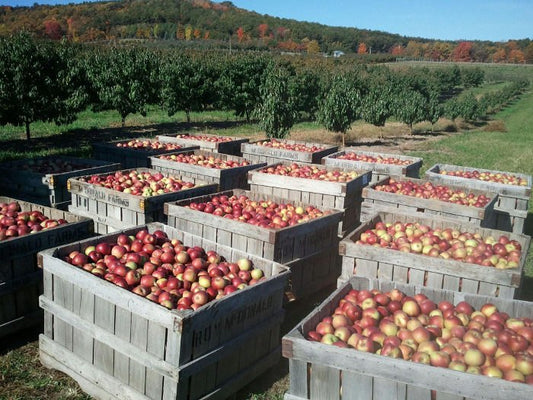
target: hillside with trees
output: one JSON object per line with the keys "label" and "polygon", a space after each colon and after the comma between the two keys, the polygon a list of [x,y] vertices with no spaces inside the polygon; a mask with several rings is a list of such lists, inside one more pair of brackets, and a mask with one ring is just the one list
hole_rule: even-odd
{"label": "hillside with trees", "polygon": [[249,50],[263,50],[315,54],[320,53],[331,54],[335,49],[350,54],[383,54],[392,57],[438,61],[516,63],[533,63],[533,42],[529,39],[514,40],[503,43],[484,41],[440,41],[402,36],[379,31],[342,27],[334,27],[259,14],[235,7],[231,2],[212,2],[208,0],[122,0],[116,1],[60,5],[56,6],[36,5],[29,7],[0,6],[0,36],[8,36],[19,31],[28,31],[39,37],[54,40],[67,39],[74,42],[103,42],[130,41],[170,46],[185,46],[197,48],[225,48]]}

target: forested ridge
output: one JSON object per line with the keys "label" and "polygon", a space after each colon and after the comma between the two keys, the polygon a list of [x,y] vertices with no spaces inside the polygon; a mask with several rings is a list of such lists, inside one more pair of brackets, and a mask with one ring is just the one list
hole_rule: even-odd
{"label": "forested ridge", "polygon": [[198,48],[230,48],[234,50],[265,50],[315,54],[319,53],[330,54],[336,50],[359,55],[377,54],[435,61],[533,63],[533,42],[527,38],[519,38],[505,42],[473,41],[444,41],[407,37],[378,31],[344,27],[335,27],[259,14],[235,7],[231,2],[213,2],[206,0],[122,0],[51,6],[37,4],[31,7],[16,7],[4,6],[0,8],[0,36],[6,36],[22,30],[29,31],[40,37],[55,40],[66,39],[77,42],[110,42],[132,40],[167,45],[185,45]]}

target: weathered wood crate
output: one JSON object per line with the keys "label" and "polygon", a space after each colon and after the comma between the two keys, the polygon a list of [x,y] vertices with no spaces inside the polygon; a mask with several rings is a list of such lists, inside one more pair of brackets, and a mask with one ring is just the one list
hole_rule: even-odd
{"label": "weathered wood crate", "polygon": [[180,239],[188,246],[200,245],[208,250],[213,248],[229,260],[247,257],[266,274],[267,280],[212,302],[195,311],[170,310],[62,261],[61,257],[75,249],[79,250],[108,238],[114,241],[118,233],[48,250],[40,254],[44,277],[44,293],[40,298],[40,305],[45,311],[44,334],[40,336],[40,358],[44,366],[62,371],[76,380],[85,392],[96,398],[141,399],[225,399],[237,391],[280,360],[280,326],[284,317],[283,298],[288,272],[283,265],[244,253],[196,236],[183,233],[164,225],[155,223],[124,231],[128,235],[147,227],[151,232],[161,228],[172,238]]}
{"label": "weathered wood crate", "polygon": [[524,400],[531,399],[533,395],[533,387],[527,384],[510,382],[481,375],[476,375],[417,363],[320,343],[308,341],[305,334],[314,329],[323,317],[332,314],[339,301],[352,289],[376,289],[387,291],[397,288],[409,295],[423,293],[436,302],[447,300],[454,304],[464,300],[478,308],[488,302],[495,304],[500,310],[514,317],[533,317],[533,306],[528,302],[497,298],[383,281],[354,277],[340,287],[328,298],[282,339],[283,356],[289,359],[290,387],[285,396],[285,400],[334,400],[349,399],[372,400],[427,400],[438,399],[461,400],[498,400],[503,399]]}
{"label": "weathered wood crate", "polygon": [[[184,177],[189,177],[199,179],[211,183],[217,183],[219,191],[229,190],[237,188],[248,189],[247,177],[248,171],[265,166],[267,163],[253,163],[249,165],[232,168],[222,169],[210,168],[202,166],[178,162],[162,159],[158,155],[151,158],[152,168],[162,172],[178,174]],[[232,160],[237,162],[241,162],[245,160],[244,158],[232,155],[215,153],[199,150],[183,152],[190,155],[194,154],[196,155],[213,156],[225,160]]]}
{"label": "weathered wood crate", "polygon": [[[248,142],[248,138],[235,137],[231,136],[224,136],[207,134],[193,133],[187,133],[188,137],[181,137],[165,135],[160,135],[156,138],[161,142],[178,144],[189,147],[191,146],[198,147],[199,149],[211,152],[220,153],[238,156],[241,156],[241,144]],[[215,141],[205,140],[204,138],[216,139],[221,137],[227,140],[225,141]]]}
{"label": "weathered wood crate", "polygon": [[71,163],[73,165],[83,165],[82,169],[77,169],[72,171],[57,173],[42,173],[36,172],[30,169],[23,169],[28,163],[27,159],[6,162],[0,165],[0,186],[2,194],[4,194],[35,203],[58,208],[63,208],[64,203],[70,203],[70,194],[67,189],[67,180],[72,177],[119,170],[121,166],[117,163],[112,163],[99,160],[87,159],[58,155],[59,156],[41,157],[34,159],[35,162],[52,161],[59,161]]}
{"label": "weathered wood crate", "polygon": [[[217,216],[183,207],[193,201],[197,202],[210,200],[210,195],[165,204],[165,212],[168,216],[168,224],[180,230],[191,233],[244,252],[288,265],[294,275],[291,279],[290,290],[295,298],[304,297],[315,292],[324,287],[334,283],[340,274],[340,260],[337,256],[339,240],[337,234],[342,212],[337,210],[330,210],[331,214],[303,223],[280,229],[262,228],[249,224]],[[273,196],[267,196],[249,191],[235,190],[218,193],[230,196],[243,194],[256,201],[268,199],[274,201],[306,206],[307,204]]]}
{"label": "weathered wood crate", "polygon": [[252,162],[266,162],[267,164],[271,164],[281,162],[295,162],[320,164],[320,160],[324,157],[337,151],[339,147],[323,144],[281,139],[276,139],[277,141],[289,144],[295,144],[306,145],[307,147],[318,146],[321,150],[313,152],[298,151],[267,147],[257,144],[266,140],[261,140],[242,144],[241,149],[243,157]]}
{"label": "weathered wood crate", "polygon": [[[152,222],[165,222],[164,203],[215,192],[218,185],[191,178],[184,178],[184,180],[195,183],[195,187],[175,192],[146,197],[129,194],[83,182],[76,178],[71,178],[67,183],[72,196],[72,203],[68,211],[93,219],[95,223],[95,232],[102,234],[109,233],[117,230]],[[149,171],[154,173],[159,171],[143,168],[136,168],[140,172]],[[181,176],[170,174],[177,178]]]}
{"label": "weathered wood crate", "polygon": [[68,243],[91,236],[93,231],[93,221],[80,217],[64,211],[6,197],[0,197],[0,202],[7,202],[18,201],[21,206],[22,211],[40,211],[46,216],[53,219],[66,219],[69,223],[53,228],[11,239],[0,241],[0,338],[19,331],[42,323],[42,312],[39,308],[38,297],[42,292],[42,273],[37,264],[37,252],[52,247]]}
{"label": "weathered wood crate", "polygon": [[[321,208],[330,208],[342,210],[344,214],[338,232],[341,237],[355,228],[360,222],[360,218],[363,188],[370,182],[372,173],[368,171],[356,171],[359,176],[347,182],[324,181],[263,173],[262,168],[248,172],[248,181],[251,191],[269,196],[276,196],[299,202],[308,203]],[[348,168],[325,167],[319,167],[331,171],[354,171]],[[279,163],[268,166],[283,165],[289,165],[289,163]]]}
{"label": "weathered wood crate", "polygon": [[[443,289],[506,298],[513,298],[520,286],[531,238],[525,235],[514,234],[475,226],[468,223],[462,223],[452,219],[431,217],[414,217],[408,214],[392,213],[381,211],[368,221],[364,223],[340,242],[339,253],[342,257],[342,274],[338,284],[346,282],[353,275],[394,281],[416,285],[422,285],[438,289]],[[438,228],[444,229],[449,228],[465,232],[479,233],[484,237],[492,236],[496,238],[504,234],[520,243],[522,251],[519,267],[512,269],[498,269],[450,259],[445,259],[418,254],[408,253],[390,249],[355,243],[363,232],[373,227],[380,221],[393,223],[398,221],[404,223],[415,221],[429,226],[433,229]]]}
{"label": "weathered wood crate", "polygon": [[[400,212],[405,213],[422,214],[425,216],[439,216],[450,218],[480,226],[490,228],[495,228],[495,219],[494,206],[497,201],[497,194],[467,189],[451,185],[445,185],[453,190],[464,191],[466,195],[471,194],[478,195],[482,194],[490,198],[489,203],[482,208],[475,207],[451,203],[434,199],[427,199],[375,190],[375,186],[389,184],[390,177],[387,177],[362,189],[363,202],[362,207],[362,219],[371,217],[378,211]],[[410,178],[398,178],[399,181],[409,181],[421,184],[428,181]]]}
{"label": "weathered wood crate", "polygon": [[[134,168],[141,167],[150,168],[150,157],[155,155],[173,153],[198,149],[198,146],[193,146],[193,145],[179,149],[141,149],[117,147],[117,144],[129,142],[131,140],[118,140],[104,143],[93,143],[92,146],[93,151],[92,153],[93,157],[100,160],[104,160],[121,164],[123,168]],[[138,138],[136,139],[154,141],[154,139],[144,138]]]}
{"label": "weathered wood crate", "polygon": [[[348,147],[346,149],[327,156],[322,159],[322,165],[356,169],[361,170],[368,170],[372,171],[372,184],[389,176],[402,176],[414,178],[419,178],[423,160],[420,158],[396,154],[387,154],[367,151],[363,151],[354,147]],[[389,164],[358,161],[347,160],[338,158],[348,153],[356,153],[354,154],[376,157],[394,158],[405,161],[410,163],[406,165]]]}
{"label": "weathered wood crate", "polygon": [[[492,192],[498,194],[498,200],[494,207],[496,216],[496,228],[509,231],[516,233],[523,233],[525,221],[529,206],[529,199],[531,195],[532,177],[528,175],[517,173],[483,169],[445,164],[436,164],[425,172],[427,178],[432,181],[444,184],[451,184],[468,188]],[[511,174],[522,178],[527,181],[527,185],[523,186],[505,184],[474,179],[465,178],[441,174],[442,170],[451,171],[475,171],[493,173]]]}

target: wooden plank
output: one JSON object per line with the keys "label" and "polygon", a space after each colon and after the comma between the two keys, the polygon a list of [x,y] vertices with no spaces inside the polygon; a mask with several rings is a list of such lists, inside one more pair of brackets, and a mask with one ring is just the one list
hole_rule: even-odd
{"label": "wooden plank", "polygon": [[318,364],[311,364],[310,383],[310,400],[336,399],[340,399],[340,372],[338,369]]}
{"label": "wooden plank", "polygon": [[406,400],[432,400],[431,391],[430,389],[420,387],[412,385],[408,385],[407,388],[407,395]]}
{"label": "wooden plank", "polygon": [[[372,377],[363,374],[357,373],[350,371],[342,370],[342,398],[357,400],[367,400],[373,398],[373,381]],[[291,375],[293,370],[290,370]]]}
{"label": "wooden plank", "polygon": [[[94,321],[95,325],[111,333],[114,333],[115,323],[115,306],[110,302],[97,297],[96,296],[94,304],[94,312],[95,310]],[[100,338],[95,338],[94,343],[94,365],[100,370],[110,375],[113,375],[114,367],[114,352],[112,348],[98,339]]]}
{"label": "wooden plank", "polygon": [[104,399],[118,398],[119,399],[129,399],[148,400],[148,398],[124,384],[99,370],[91,364],[67,351],[42,334],[39,339],[39,354],[41,362],[45,367],[57,369],[67,374],[76,380],[81,387],[83,391],[94,397]]}
{"label": "wooden plank", "polygon": [[[131,335],[131,322],[132,314],[131,312],[120,307],[115,307],[115,328],[114,333],[116,337],[129,343]],[[125,384],[129,384],[129,358],[127,354],[124,354],[118,351],[114,351],[114,367],[113,376]]]}
{"label": "wooden plank", "polygon": [[[135,314],[132,314],[131,325],[131,343],[139,348],[139,351],[145,352],[147,348],[148,336],[148,320],[145,318]],[[146,367],[139,362],[134,360],[130,360],[129,379],[130,385],[139,392],[144,394],[146,389]]]}
{"label": "wooden plank", "polygon": [[[166,335],[167,330],[159,324],[148,322],[147,345],[147,352],[153,355],[159,359],[163,360],[165,351]],[[156,371],[150,368],[146,368],[146,395],[150,398],[156,398],[160,397],[163,390],[163,375]]]}
{"label": "wooden plank", "polygon": [[[73,285],[74,291],[72,312],[91,324],[94,322],[95,309],[94,304],[94,296],[83,288]],[[93,338],[84,329],[80,329],[78,324],[73,325],[73,344],[72,349],[73,353],[90,363],[93,363]]]}

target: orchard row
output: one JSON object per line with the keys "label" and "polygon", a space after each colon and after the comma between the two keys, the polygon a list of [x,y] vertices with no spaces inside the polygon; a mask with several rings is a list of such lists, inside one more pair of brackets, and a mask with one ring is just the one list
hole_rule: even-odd
{"label": "orchard row", "polygon": [[[331,131],[345,132],[356,119],[380,126],[393,117],[409,126],[422,121],[434,122],[441,116],[474,120],[506,103],[525,89],[526,82],[509,84],[498,93],[492,92],[479,100],[470,95],[443,102],[444,95],[460,87],[478,86],[483,83],[484,75],[480,69],[461,69],[456,66],[427,70],[393,71],[383,67],[358,66],[350,69],[346,65],[317,68],[304,62],[284,61],[269,55],[240,54],[233,57],[214,53],[209,55],[130,48],[91,49],[64,43],[60,44],[37,42],[28,35],[22,34],[0,41],[0,74],[5,89],[0,94],[0,101],[8,107],[0,116],[0,123],[26,127],[26,134],[30,137],[30,124],[37,121],[54,121],[60,124],[75,121],[78,112],[90,108],[96,110],[108,109],[118,111],[124,124],[127,116],[136,113],[145,114],[149,105],[162,106],[170,116],[182,110],[190,121],[190,113],[211,109],[232,111],[239,117],[258,120],[269,136],[283,137],[295,122],[302,119],[318,121]],[[36,96],[28,96],[25,87],[35,87]],[[34,76],[35,69],[42,71],[42,76]],[[129,93],[125,102],[124,93]]]}

